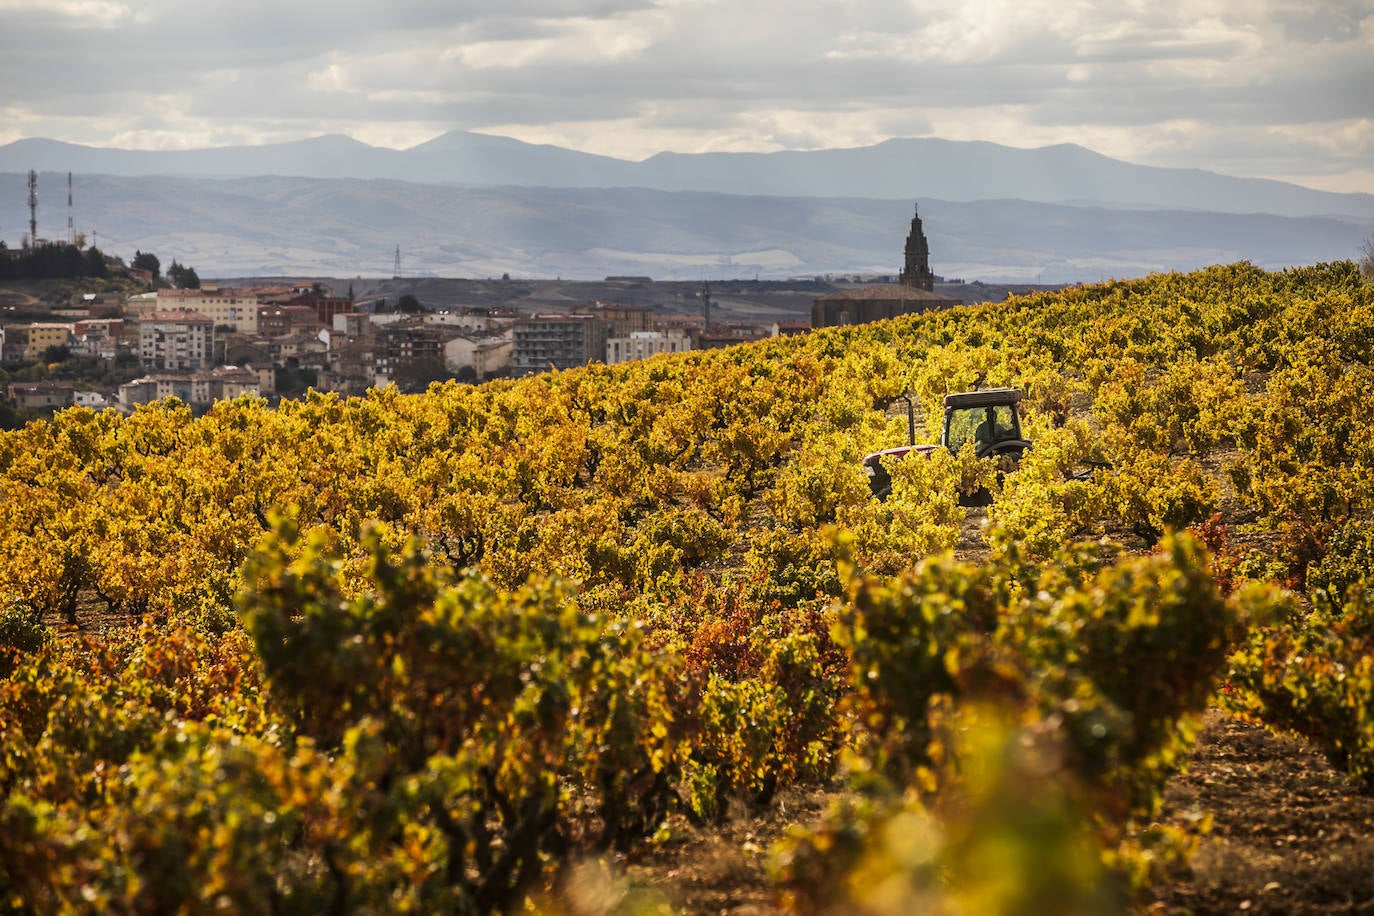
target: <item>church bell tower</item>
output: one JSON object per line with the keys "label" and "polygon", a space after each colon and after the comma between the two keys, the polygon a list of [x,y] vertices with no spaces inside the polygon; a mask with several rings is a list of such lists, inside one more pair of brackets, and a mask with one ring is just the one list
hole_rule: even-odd
{"label": "church bell tower", "polygon": [[929,246],[923,231],[918,209],[912,220],[905,247],[905,265],[900,274],[900,283],[904,286],[933,292],[934,276],[929,266]]}

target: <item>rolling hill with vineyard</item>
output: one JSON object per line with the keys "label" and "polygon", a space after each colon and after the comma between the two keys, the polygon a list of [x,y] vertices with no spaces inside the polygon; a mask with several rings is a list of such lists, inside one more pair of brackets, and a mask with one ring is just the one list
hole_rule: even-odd
{"label": "rolling hill with vineyard", "polygon": [[[224,401],[200,417],[173,400],[121,415],[73,408],[0,438],[0,898],[15,911],[642,911],[684,904],[671,876],[630,881],[623,866],[692,832],[724,829],[741,810],[787,818],[781,799],[823,791],[835,804],[755,854],[769,863],[771,907],[794,912],[1114,912],[1144,902],[1203,842],[1211,812],[1164,814],[1164,788],[1188,761],[1204,713],[1303,737],[1363,793],[1374,787],[1374,608],[1365,583],[1373,556],[1374,289],[1348,261],[1269,273],[1244,262],[705,351],[404,395]],[[873,500],[860,459],[906,439],[905,393],[934,419],[944,394],[981,386],[1019,387],[1029,449],[1014,470],[948,451],[892,465],[892,495]],[[962,508],[959,495],[984,486],[995,496],[986,509]]]}

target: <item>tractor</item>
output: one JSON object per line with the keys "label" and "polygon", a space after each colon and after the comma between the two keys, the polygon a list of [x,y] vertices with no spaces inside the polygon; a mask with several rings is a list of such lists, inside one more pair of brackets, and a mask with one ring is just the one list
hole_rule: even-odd
{"label": "tractor", "polygon": [[1015,461],[1032,444],[1022,436],[1018,406],[1022,392],[1013,388],[993,388],[945,395],[943,406],[943,426],[940,444],[915,444],[914,405],[910,397],[906,398],[908,409],[909,445],[891,448],[867,455],[863,461],[873,495],[881,500],[890,495],[892,483],[884,462],[904,458],[913,453],[928,456],[942,446],[957,454],[967,442],[973,441],[976,456],[980,458],[1007,458]]}

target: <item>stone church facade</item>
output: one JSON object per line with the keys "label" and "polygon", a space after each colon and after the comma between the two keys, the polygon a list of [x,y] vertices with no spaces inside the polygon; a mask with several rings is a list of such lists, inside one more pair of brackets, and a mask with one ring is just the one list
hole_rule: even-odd
{"label": "stone church facade", "polygon": [[929,265],[929,247],[918,210],[912,220],[904,251],[904,265],[899,276],[899,284],[875,285],[833,293],[814,301],[812,309],[812,327],[816,328],[867,323],[908,314],[953,307],[962,304],[960,300],[933,291],[934,275]]}

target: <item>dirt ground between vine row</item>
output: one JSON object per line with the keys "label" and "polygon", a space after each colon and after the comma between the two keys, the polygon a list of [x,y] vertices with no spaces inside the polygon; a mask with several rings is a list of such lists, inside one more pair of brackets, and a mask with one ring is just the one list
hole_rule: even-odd
{"label": "dirt ground between vine row", "polygon": [[1192,809],[1213,815],[1215,824],[1186,871],[1154,890],[1159,913],[1374,913],[1374,795],[1363,791],[1303,740],[1271,735],[1264,728],[1210,711],[1187,772],[1171,781],[1166,796],[1165,818]]}
{"label": "dirt ground between vine row", "polygon": [[[1169,782],[1162,819],[1179,821],[1190,811],[1213,815],[1213,827],[1189,863],[1151,891],[1140,909],[1149,913],[1374,914],[1374,794],[1364,793],[1303,740],[1269,734],[1266,730],[1214,710],[1207,713],[1188,770]],[[835,792],[818,791],[786,795],[777,807],[756,817],[740,814],[718,829],[698,830],[678,824],[676,841],[631,858],[624,869],[632,886],[647,889],[680,913],[750,916],[775,913],[766,868],[770,845],[792,824],[818,819]]]}

